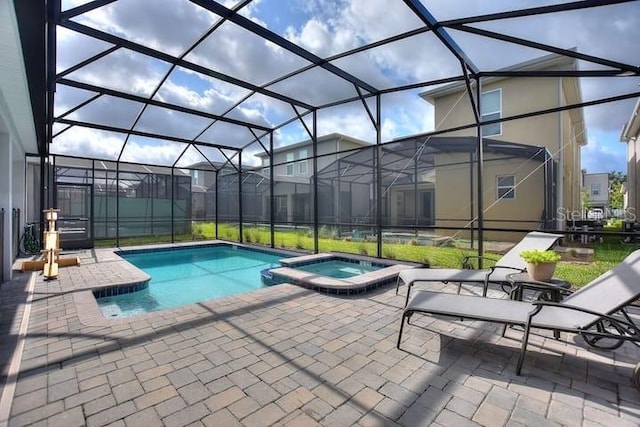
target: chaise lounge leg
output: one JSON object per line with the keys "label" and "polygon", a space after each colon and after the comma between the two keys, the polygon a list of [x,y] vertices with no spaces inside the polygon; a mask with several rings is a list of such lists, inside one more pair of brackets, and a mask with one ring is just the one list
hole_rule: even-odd
{"label": "chaise lounge leg", "polygon": [[413,283],[414,282],[409,282],[407,285],[407,293],[405,301],[405,307],[407,306],[409,301],[410,293]]}
{"label": "chaise lounge leg", "polygon": [[399,291],[400,282],[400,278],[399,275],[398,275],[396,283],[396,290],[395,294],[398,295]]}
{"label": "chaise lounge leg", "polygon": [[524,334],[522,340],[521,353],[518,360],[516,370],[516,375],[520,375],[523,364],[529,337],[530,331],[530,322],[526,322],[528,323],[525,325]]}
{"label": "chaise lounge leg", "polygon": [[401,319],[401,323],[398,336],[397,344],[397,348],[400,349],[400,345],[402,336],[403,329],[404,327],[405,319],[406,317],[408,322],[408,318],[407,313],[403,313],[403,315]]}

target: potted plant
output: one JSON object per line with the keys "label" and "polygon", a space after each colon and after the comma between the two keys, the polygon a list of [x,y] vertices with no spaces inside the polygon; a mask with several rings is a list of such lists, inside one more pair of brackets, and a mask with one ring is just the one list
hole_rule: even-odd
{"label": "potted plant", "polygon": [[538,281],[546,281],[552,278],[557,263],[561,258],[559,254],[552,250],[544,250],[535,249],[531,250],[527,250],[520,253],[521,258],[523,258],[527,266],[527,272],[532,279]]}

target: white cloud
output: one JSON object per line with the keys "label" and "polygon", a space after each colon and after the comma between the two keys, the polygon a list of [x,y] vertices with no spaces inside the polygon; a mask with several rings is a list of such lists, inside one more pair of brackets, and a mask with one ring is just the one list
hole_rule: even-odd
{"label": "white cloud", "polygon": [[582,168],[587,170],[588,173],[619,171],[625,173],[627,172],[626,152],[626,144],[617,141],[619,134],[604,132],[593,132],[589,137],[588,144],[581,149],[581,162]]}
{"label": "white cloud", "polygon": [[85,24],[158,50],[175,55],[181,54],[208,28],[220,18],[188,1],[162,0],[154,0],[152,4],[144,1],[130,0],[119,0],[79,16],[75,19]]}
{"label": "white cloud", "polygon": [[122,153],[121,161],[138,162],[149,164],[155,164],[168,166],[174,163],[185,148],[186,144],[165,141],[148,138],[133,136],[127,143]]}
{"label": "white cloud", "polygon": [[117,159],[125,139],[125,135],[79,127],[73,127],[53,139],[50,151],[53,154],[66,154],[70,155],[112,160]]}

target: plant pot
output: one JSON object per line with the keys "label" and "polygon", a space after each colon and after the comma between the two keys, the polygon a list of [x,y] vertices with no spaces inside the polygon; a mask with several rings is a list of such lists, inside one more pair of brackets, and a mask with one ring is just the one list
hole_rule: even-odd
{"label": "plant pot", "polygon": [[547,281],[553,277],[557,263],[540,263],[536,264],[526,263],[528,275],[534,280],[539,281]]}

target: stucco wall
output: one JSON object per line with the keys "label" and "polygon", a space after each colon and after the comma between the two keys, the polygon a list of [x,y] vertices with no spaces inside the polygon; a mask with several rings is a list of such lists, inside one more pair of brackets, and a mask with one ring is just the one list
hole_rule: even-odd
{"label": "stucco wall", "polygon": [[[507,159],[504,155],[487,153],[483,180],[484,186],[483,200],[485,228],[509,228],[526,230],[535,228],[544,211],[544,173],[540,162],[517,158]],[[463,227],[477,215],[477,168],[471,169],[468,164],[462,164],[468,161],[468,154],[459,154],[440,154],[436,156],[436,188],[435,197],[436,225],[446,227]],[[497,177],[503,175],[516,175],[516,191],[515,199],[497,199]],[[522,235],[518,233],[487,232],[484,238],[500,240],[516,240]],[[458,237],[468,237],[469,232],[459,232]],[[470,173],[473,177],[473,187],[471,187]],[[531,197],[530,194],[539,194],[541,197]]]}
{"label": "stucco wall", "polygon": [[[511,78],[483,85],[481,91],[486,92],[497,89],[502,89],[502,117],[511,116],[554,107],[558,105],[558,79]],[[557,114],[547,114],[503,123],[501,135],[490,137],[494,139],[546,147],[557,152],[558,128]],[[468,97],[458,92],[441,97],[436,100],[435,116],[436,130],[471,124],[475,123]],[[475,136],[475,129],[470,129],[445,134],[447,136]]]}

